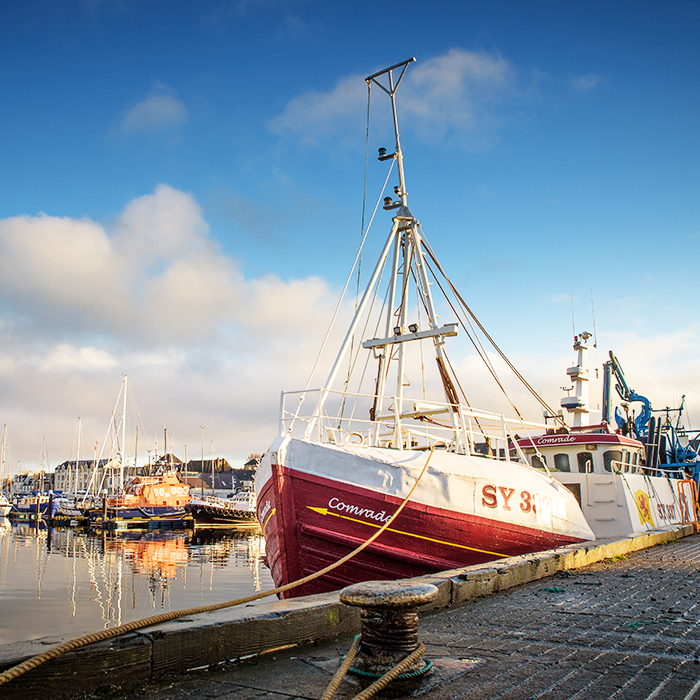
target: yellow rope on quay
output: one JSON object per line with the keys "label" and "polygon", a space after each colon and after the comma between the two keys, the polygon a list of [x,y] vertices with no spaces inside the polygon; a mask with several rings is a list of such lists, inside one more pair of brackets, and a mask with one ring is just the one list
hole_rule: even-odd
{"label": "yellow rope on quay", "polygon": [[323,695],[321,700],[330,700],[339,686],[354,660],[358,654],[361,640],[361,636],[357,634],[350,649],[342,664],[337,671]]}
{"label": "yellow rope on quay", "polygon": [[393,522],[408,502],[427,469],[434,451],[434,445],[418,478],[400,506],[385,524],[355,550],[336,562],[315,573],[298,580],[270,590],[225,602],[165,613],[134,621],[111,628],[88,634],[52,648],[25,661],[7,670],[0,674],[0,686],[41,665],[67,652],[75,650],[91,644],[113,638],[126,633],[179,618],[223,609],[255,601],[272,595],[281,593],[314,580],[340,566],[358,554],[379,537]]}

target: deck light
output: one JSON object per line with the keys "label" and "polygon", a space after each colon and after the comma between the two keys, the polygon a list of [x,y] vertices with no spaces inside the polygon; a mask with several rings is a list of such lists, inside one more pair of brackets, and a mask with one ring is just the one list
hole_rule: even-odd
{"label": "deck light", "polygon": [[394,328],[394,333],[396,336],[401,335],[402,330],[400,326],[398,326]]}
{"label": "deck light", "polygon": [[418,330],[418,325],[416,324],[410,324],[408,328],[411,333],[416,333]]}

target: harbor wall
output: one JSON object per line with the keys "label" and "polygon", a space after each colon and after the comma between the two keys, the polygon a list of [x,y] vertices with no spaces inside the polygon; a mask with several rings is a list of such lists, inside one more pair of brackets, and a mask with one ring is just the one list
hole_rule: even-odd
{"label": "harbor wall", "polygon": [[[240,606],[178,619],[67,653],[0,687],[0,698],[37,698],[50,693],[52,698],[68,697],[79,691],[130,681],[147,680],[168,673],[176,673],[282,649],[357,634],[360,628],[359,610],[340,603],[336,592],[288,600],[264,599]],[[421,609],[421,613],[467,604],[471,600],[553,575],[560,571],[575,569],[691,535],[696,531],[695,524],[665,528],[638,535],[579,544],[440,573],[413,580],[434,584],[439,592],[435,601]],[[56,645],[68,641],[70,637],[53,637],[0,646],[0,672]]]}

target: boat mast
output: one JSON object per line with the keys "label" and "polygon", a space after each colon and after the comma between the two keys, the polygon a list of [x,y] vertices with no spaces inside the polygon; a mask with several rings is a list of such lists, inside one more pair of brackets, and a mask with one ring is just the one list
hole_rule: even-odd
{"label": "boat mast", "polygon": [[[394,246],[384,339],[365,340],[363,347],[372,350],[380,360],[374,403],[370,412],[370,420],[375,423],[373,442],[378,438],[378,422],[382,411],[390,358],[394,344],[399,344],[395,398],[394,402],[395,430],[394,446],[402,449],[400,419],[403,398],[404,346],[405,341],[433,337],[442,381],[447,399],[452,404],[458,403],[456,393],[446,372],[442,347],[445,335],[457,335],[457,324],[438,327],[423,256],[418,222],[408,208],[404,166],[399,133],[395,95],[408,66],[416,58],[411,58],[367,77],[365,82],[375,84],[390,97],[395,138],[395,153],[387,154],[385,149],[379,149],[379,161],[395,159],[397,165],[399,184],[394,189],[396,200],[386,196],[383,209],[395,211],[392,228],[325,385],[321,392],[317,406],[306,428],[304,439],[309,439],[319,420],[335,379],[391,249]],[[427,311],[430,329],[422,331],[412,324],[407,328],[408,296],[410,269],[414,264],[417,269],[423,303]],[[378,80],[384,76],[388,82],[388,87]],[[398,310],[396,302],[397,292],[400,298]],[[400,69],[398,77],[393,74]]]}
{"label": "boat mast", "polygon": [[395,224],[385,244],[369,283],[366,288],[362,299],[355,313],[354,317],[325,385],[311,419],[308,424],[304,436],[305,441],[309,439],[322,413],[324,406],[341,366],[363,313],[371,297],[371,292],[376,284],[389,251],[396,235],[397,225]]}
{"label": "boat mast", "polygon": [[[385,345],[379,339],[363,343],[363,347],[372,347],[380,356],[377,386],[377,395],[372,420],[376,420],[382,409],[383,399],[388,372],[387,367],[391,354],[390,345],[398,344],[396,391],[394,402],[395,430],[393,446],[402,449],[400,418],[404,393],[403,382],[405,359],[405,341],[432,336],[435,347],[436,356],[447,401],[453,405],[453,427],[458,428],[454,414],[457,410],[458,397],[445,368],[445,358],[443,350],[444,335],[456,335],[456,325],[438,328],[437,319],[424,260],[419,223],[408,208],[403,157],[401,148],[395,94],[407,67],[416,58],[411,58],[365,79],[377,85],[390,97],[395,136],[395,153],[387,155],[385,149],[380,149],[379,160],[396,159],[400,185],[394,188],[395,202],[388,196],[384,201],[384,210],[397,210],[393,219],[395,228],[399,235],[395,242],[395,252],[387,317]],[[419,291],[424,306],[427,311],[430,330],[419,332],[417,324],[408,325],[408,302],[410,271],[414,264],[417,271]],[[392,323],[395,313],[395,293],[399,277],[399,247],[403,252],[401,291],[398,312],[398,322],[394,327]],[[387,75],[388,87],[379,82],[378,78]],[[403,68],[395,82],[393,71]],[[378,423],[375,427],[375,440],[378,433]]]}
{"label": "boat mast", "polygon": [[77,495],[79,488],[79,454],[80,450],[81,428],[81,416],[78,419],[77,435],[76,458],[75,474],[75,478],[72,491],[73,495]]}
{"label": "boat mast", "polygon": [[[328,378],[325,387],[321,392],[318,403],[305,431],[304,439],[309,439],[321,415],[324,406],[348,349],[363,313],[371,296],[392,245],[394,245],[394,253],[391,283],[391,293],[390,306],[393,306],[393,300],[396,288],[398,257],[399,252],[397,242],[399,225],[395,219],[392,229],[358,307]],[[409,63],[414,62],[414,57],[367,77],[366,83],[374,82],[386,92],[386,88],[375,80],[388,72],[391,91],[388,93],[392,99],[392,104],[397,150],[400,155],[398,135],[398,123],[393,95],[398,87]],[[400,189],[403,193],[401,201],[405,206],[405,194],[403,166],[402,159],[399,154],[398,162]],[[404,68],[394,84],[393,69]],[[387,336],[391,330],[391,315],[387,320]],[[377,394],[381,395],[382,391],[377,390]],[[393,156],[385,156],[385,160]]]}
{"label": "boat mast", "polygon": [[128,375],[125,375],[123,380],[124,390],[122,420],[122,430],[121,453],[120,463],[119,482],[119,486],[120,490],[123,490],[124,482],[124,464],[126,452],[126,445],[125,441],[126,435],[126,417],[127,399]]}
{"label": "boat mast", "polygon": [[9,464],[7,470],[7,479],[5,475],[6,467],[6,453],[7,431],[7,425],[4,424],[2,439],[0,445],[0,479],[2,480],[0,483],[0,493],[9,493],[9,489],[8,485],[10,474]]}
{"label": "boat mast", "polygon": [[[398,217],[408,214],[408,218],[413,219],[407,206],[407,193],[405,185],[405,173],[399,133],[395,94],[409,64],[417,59],[412,58],[370,76],[365,81],[375,84],[390,97],[395,138],[395,151],[393,155],[397,163],[399,185],[394,190],[398,200],[393,204],[390,198],[385,200],[385,207],[398,208],[397,216],[394,220],[396,224]],[[401,252],[400,237],[403,226],[399,223],[396,227],[399,234],[394,242],[394,257],[388,302],[386,326],[386,337],[403,334],[407,321],[407,305],[402,302],[397,326],[393,323],[396,294],[399,277],[399,260]],[[375,416],[382,412],[387,376],[387,365],[391,351],[385,346],[380,349],[380,361],[378,373],[377,396],[374,412]],[[403,391],[404,346],[400,343],[398,362],[395,411],[400,415]],[[408,265],[410,265],[410,253],[407,245],[403,245],[403,271],[402,300],[406,297],[408,290]],[[387,75],[388,87],[379,82],[377,78]],[[402,68],[398,79],[394,80],[394,69]],[[380,150],[380,159],[393,157],[384,155]]]}

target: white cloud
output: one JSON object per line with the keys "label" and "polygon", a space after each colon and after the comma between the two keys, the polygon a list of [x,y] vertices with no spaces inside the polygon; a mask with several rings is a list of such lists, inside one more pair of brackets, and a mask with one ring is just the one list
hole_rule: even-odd
{"label": "white cloud", "polygon": [[[453,49],[445,54],[410,66],[397,93],[401,124],[416,131],[423,139],[430,141],[450,139],[467,149],[487,148],[497,139],[498,133],[512,117],[513,105],[530,99],[531,90],[524,82],[513,65],[499,54]],[[307,145],[333,148],[347,140],[356,143],[365,125],[367,92],[364,76],[355,75],[344,78],[328,93],[310,92],[292,99],[281,113],[269,121],[268,127],[277,134],[295,136]],[[375,85],[373,92],[373,102],[385,96]]]}
{"label": "white cloud", "polygon": [[363,102],[366,107],[367,91],[366,84],[361,76],[355,75],[342,79],[331,92],[323,93],[314,91],[292,99],[287,105],[282,113],[269,121],[267,126],[275,133],[296,135],[304,144],[319,146],[326,145],[329,141],[338,139],[353,140],[358,133],[362,133],[365,117],[363,110]]}
{"label": "white cloud", "polygon": [[223,323],[252,328],[268,324],[300,327],[328,288],[319,278],[286,282],[271,276],[247,282],[234,260],[223,255],[211,237],[199,206],[191,195],[160,184],[154,194],[141,196],[130,202],[109,231],[97,222],[39,215],[15,217],[0,221],[0,292],[13,311],[22,314],[38,333],[96,333],[132,344],[200,344],[204,335],[211,339]]}
{"label": "white cloud", "polygon": [[405,93],[401,98],[410,120],[421,135],[427,140],[440,140],[450,135],[466,147],[471,148],[489,145],[496,137],[498,131],[508,119],[508,103],[519,95],[517,74],[513,66],[498,54],[453,49],[446,54],[417,65],[408,76]]}
{"label": "white cloud", "polygon": [[218,452],[233,460],[264,449],[275,434],[279,390],[304,386],[335,301],[323,279],[313,278],[286,281],[272,275],[247,281],[235,260],[224,255],[212,239],[199,206],[191,195],[161,184],[154,193],[135,198],[109,227],[91,220],[41,215],[0,219],[0,414],[11,430],[14,458],[23,458],[28,469],[43,435],[48,435],[53,458],[66,459],[77,415],[83,416],[86,445],[102,437],[123,374],[127,373],[152,439],[167,425],[180,455],[185,443],[198,444],[199,425],[208,424]]}
{"label": "white cloud", "polygon": [[103,227],[88,219],[76,220],[41,214],[35,217],[23,216],[0,220],[0,293],[18,312],[34,317],[38,323],[50,325],[66,322],[70,319],[79,320],[79,326],[100,324],[100,319],[106,316],[116,322],[123,315],[120,300],[125,295],[129,269],[123,256],[115,250]]}
{"label": "white cloud", "polygon": [[[188,117],[186,107],[180,99],[170,94],[154,94],[146,99],[130,108],[123,118],[121,125],[121,130],[128,134],[141,131],[157,131],[167,129],[185,123]],[[167,89],[167,86],[160,86],[158,90]]]}
{"label": "white cloud", "polygon": [[102,349],[94,347],[77,347],[65,343],[61,343],[50,349],[46,354],[42,356],[39,368],[41,372],[66,371],[80,369],[84,371],[94,369],[98,370],[111,369],[117,367],[117,359],[108,352]]}
{"label": "white cloud", "polygon": [[604,76],[597,74],[589,74],[584,76],[574,77],[571,79],[572,85],[575,91],[580,92],[585,92],[596,88],[600,83],[604,81]]}

